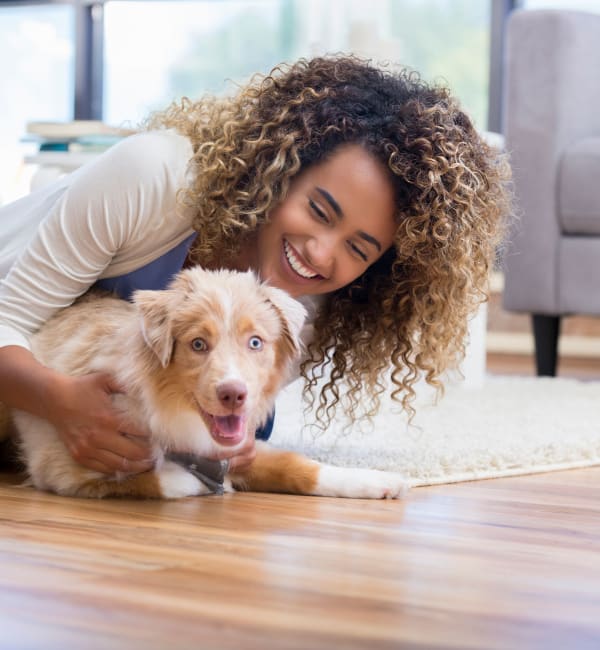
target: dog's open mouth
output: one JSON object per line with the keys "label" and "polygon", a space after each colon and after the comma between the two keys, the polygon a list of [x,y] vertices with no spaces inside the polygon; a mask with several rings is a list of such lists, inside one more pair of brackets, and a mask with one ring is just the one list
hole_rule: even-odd
{"label": "dog's open mouth", "polygon": [[237,415],[233,414],[222,416],[212,415],[203,410],[202,413],[206,421],[211,435],[216,442],[222,445],[232,446],[242,442],[246,434],[246,419],[245,415]]}

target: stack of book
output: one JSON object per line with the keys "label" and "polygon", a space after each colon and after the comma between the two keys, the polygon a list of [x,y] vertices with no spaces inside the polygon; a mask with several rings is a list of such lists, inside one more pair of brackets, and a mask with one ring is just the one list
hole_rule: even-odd
{"label": "stack of book", "polygon": [[92,120],[75,120],[68,122],[45,122],[37,121],[27,123],[25,141],[38,143],[40,152],[62,152],[93,153],[102,152],[126,136],[133,134],[136,130],[114,127],[110,126],[100,121]]}

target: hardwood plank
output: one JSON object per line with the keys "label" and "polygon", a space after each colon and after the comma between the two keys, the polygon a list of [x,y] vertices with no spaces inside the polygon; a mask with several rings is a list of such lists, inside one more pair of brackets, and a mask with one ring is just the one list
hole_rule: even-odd
{"label": "hardwood plank", "polygon": [[[486,367],[488,373],[500,375],[536,376],[535,361],[533,355],[487,352]],[[562,357],[558,359],[557,377],[572,378],[587,381],[600,381],[600,358]]]}
{"label": "hardwood plank", "polygon": [[599,647],[600,632],[600,468],[415,489],[406,501],[358,501],[276,495],[240,494],[168,502],[92,501],[61,498],[18,487],[15,476],[0,475],[0,647],[5,648],[287,648],[576,648]]}

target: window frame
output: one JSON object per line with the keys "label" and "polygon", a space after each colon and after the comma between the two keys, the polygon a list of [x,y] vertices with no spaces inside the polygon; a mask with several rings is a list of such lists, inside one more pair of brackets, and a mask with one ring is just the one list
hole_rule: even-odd
{"label": "window frame", "polygon": [[[0,11],[3,6],[65,4],[73,6],[75,13],[75,77],[73,105],[74,119],[103,120],[104,50],[104,5],[106,0],[0,0]],[[490,43],[487,130],[502,133],[503,69],[505,24],[510,13],[519,6],[519,0],[490,0]]]}
{"label": "window frame", "polygon": [[3,7],[16,6],[54,5],[69,5],[73,7],[75,19],[75,57],[73,111],[73,118],[81,120],[101,120],[103,116],[103,59],[104,49],[103,8],[104,0],[0,0],[0,12]]}
{"label": "window frame", "polygon": [[503,133],[503,108],[504,74],[505,29],[510,13],[519,7],[519,0],[491,0],[490,31],[489,74],[488,99],[487,131]]}

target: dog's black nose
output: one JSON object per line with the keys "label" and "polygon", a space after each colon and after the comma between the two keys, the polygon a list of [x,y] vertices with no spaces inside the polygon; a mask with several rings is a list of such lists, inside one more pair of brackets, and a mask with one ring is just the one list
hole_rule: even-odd
{"label": "dog's black nose", "polygon": [[222,405],[230,409],[235,409],[242,406],[245,402],[247,395],[247,390],[245,385],[240,381],[230,381],[220,384],[217,388],[217,396]]}

